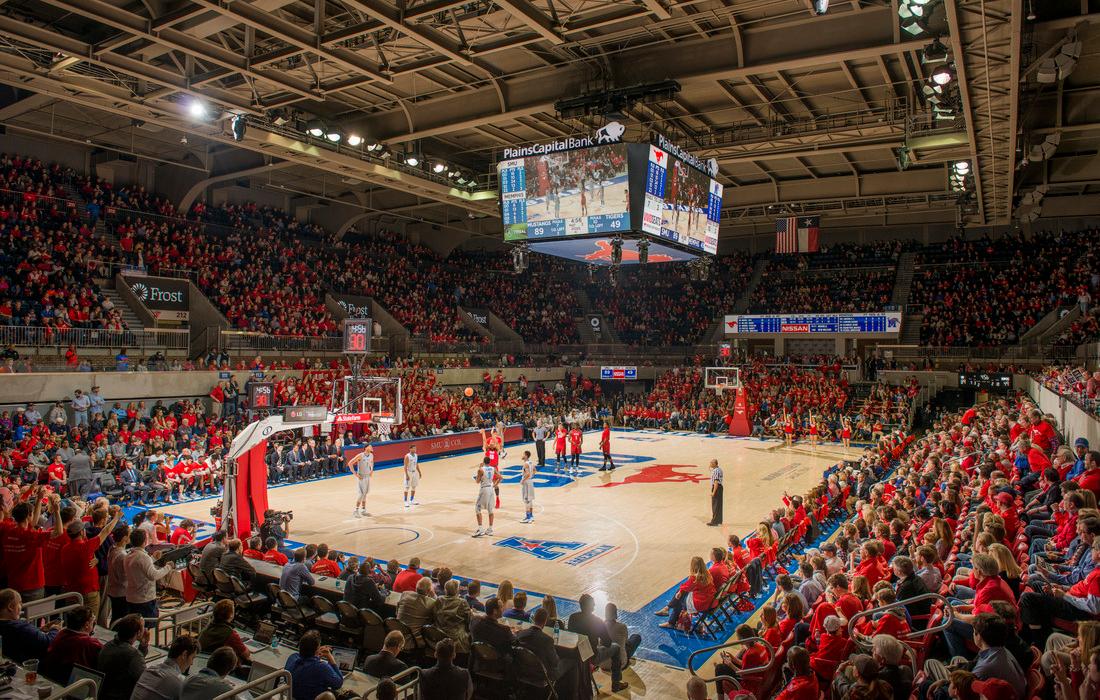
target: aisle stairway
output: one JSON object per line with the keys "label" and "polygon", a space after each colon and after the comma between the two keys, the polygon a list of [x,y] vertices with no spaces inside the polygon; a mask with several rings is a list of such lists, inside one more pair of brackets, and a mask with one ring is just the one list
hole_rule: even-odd
{"label": "aisle stairway", "polygon": [[918,345],[920,342],[920,332],[923,319],[923,314],[904,314],[902,322],[902,330],[898,342],[902,345]]}
{"label": "aisle stairway", "polygon": [[113,279],[100,284],[102,294],[114,304],[115,308],[119,309],[127,329],[132,330],[142,330],[144,326],[132,309],[115,289]]}
{"label": "aisle stairway", "polygon": [[911,251],[902,252],[897,262],[895,282],[891,300],[892,304],[902,308],[909,303],[916,257],[916,253]]}
{"label": "aisle stairway", "polygon": [[738,299],[731,313],[736,314],[743,314],[749,307],[750,302],[767,269],[768,263],[770,258],[767,256],[761,256],[756,259],[747,285]]}

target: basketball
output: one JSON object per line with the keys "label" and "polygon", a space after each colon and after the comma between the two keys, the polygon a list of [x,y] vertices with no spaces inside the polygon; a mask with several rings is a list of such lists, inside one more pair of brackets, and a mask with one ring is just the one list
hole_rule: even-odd
{"label": "basketball", "polygon": [[474,392],[474,390],[470,387],[466,387],[464,390],[464,395],[469,398],[473,396]]}

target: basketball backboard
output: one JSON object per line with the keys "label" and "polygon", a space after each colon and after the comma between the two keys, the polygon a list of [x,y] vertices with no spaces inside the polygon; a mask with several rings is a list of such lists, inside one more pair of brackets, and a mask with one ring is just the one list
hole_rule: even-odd
{"label": "basketball backboard", "polygon": [[737,389],[741,387],[740,376],[740,369],[737,367],[705,367],[704,384],[705,388],[714,390],[720,392],[730,389]]}

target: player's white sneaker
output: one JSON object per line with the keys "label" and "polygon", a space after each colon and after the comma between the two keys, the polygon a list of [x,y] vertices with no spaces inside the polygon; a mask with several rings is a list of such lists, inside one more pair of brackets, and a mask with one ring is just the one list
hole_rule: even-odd
{"label": "player's white sneaker", "polygon": [[411,502],[409,501],[404,501],[404,508],[407,509],[411,507]]}
{"label": "player's white sneaker", "polygon": [[471,536],[472,537],[477,538],[482,536],[486,534],[485,530],[483,528],[479,527]]}
{"label": "player's white sneaker", "polygon": [[361,517],[361,513],[359,509],[355,509],[352,516],[357,518]]}
{"label": "player's white sneaker", "polygon": [[534,518],[529,516],[527,517],[526,517],[519,522],[522,524],[529,524],[533,522]]}
{"label": "player's white sneaker", "polygon": [[486,535],[493,535],[493,529],[491,526],[485,530],[483,534]]}
{"label": "player's white sneaker", "polygon": [[410,501],[411,505],[416,506],[420,505],[420,502],[418,501]]}

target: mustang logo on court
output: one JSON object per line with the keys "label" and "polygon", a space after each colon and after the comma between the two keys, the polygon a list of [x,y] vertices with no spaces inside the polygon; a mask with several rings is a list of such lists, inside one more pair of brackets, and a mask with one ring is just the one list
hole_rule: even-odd
{"label": "mustang logo on court", "polygon": [[526,553],[540,559],[549,561],[558,559],[573,551],[579,550],[589,546],[583,542],[530,539],[517,536],[512,536],[494,543],[494,546],[503,547]]}
{"label": "mustang logo on court", "polygon": [[597,489],[635,483],[652,483],[685,482],[699,483],[707,479],[706,475],[694,474],[686,474],[675,470],[681,468],[697,468],[697,465],[679,464],[660,464],[646,467],[633,474],[628,475],[622,482],[612,482],[596,485]]}

